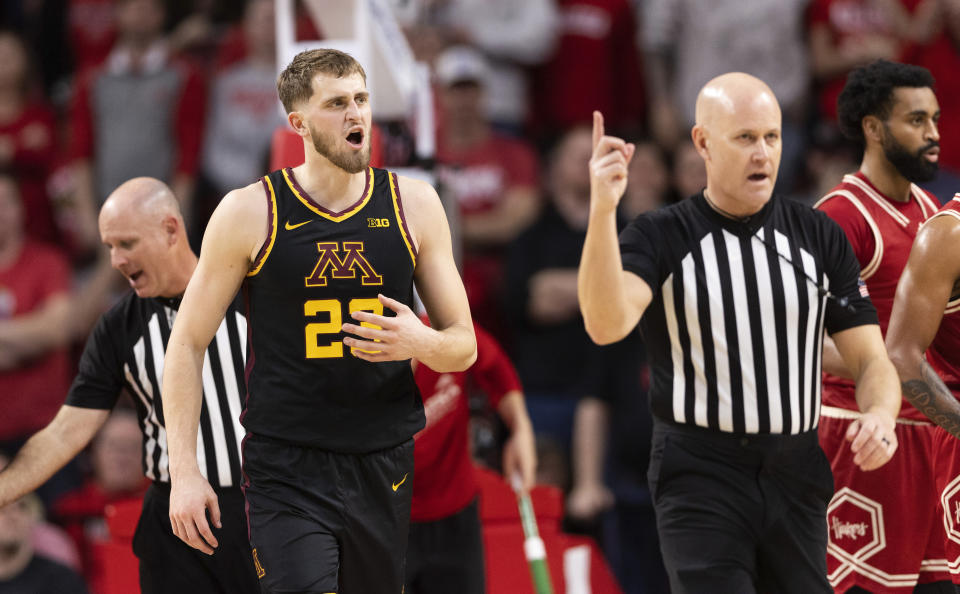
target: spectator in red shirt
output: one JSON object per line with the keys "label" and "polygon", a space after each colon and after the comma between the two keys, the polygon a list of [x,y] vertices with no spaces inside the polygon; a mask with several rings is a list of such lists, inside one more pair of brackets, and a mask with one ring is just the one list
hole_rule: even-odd
{"label": "spectator in red shirt", "polygon": [[532,114],[539,119],[540,129],[545,132],[569,129],[572,125],[591,122],[593,110],[601,110],[608,118],[610,128],[631,129],[643,124],[644,108],[643,86],[632,3],[627,0],[558,0],[559,18],[559,33],[554,54],[541,69],[537,83],[538,113]]}
{"label": "spectator in red shirt", "polygon": [[519,474],[526,489],[533,487],[536,464],[533,430],[525,407],[521,385],[512,364],[493,337],[475,325],[477,341],[477,361],[464,373],[439,373],[414,361],[415,379],[423,399],[426,418],[426,427],[415,435],[413,493],[406,567],[406,591],[418,594],[485,594],[483,547],[477,497],[479,488],[475,478],[469,445],[467,387],[468,379],[474,380],[512,432],[503,449],[503,472],[509,481],[514,474]]}
{"label": "spectator in red shirt", "polygon": [[853,68],[865,65],[877,59],[899,60],[911,39],[928,36],[939,11],[940,0],[813,0],[808,11],[808,39],[810,50],[812,71],[819,88],[818,106],[821,116],[835,123],[837,115],[837,99],[845,83],[847,75]]}
{"label": "spectator in red shirt", "polygon": [[66,340],[63,326],[69,307],[68,292],[71,280],[70,269],[64,257],[57,251],[27,238],[24,231],[24,211],[14,178],[8,175],[0,175],[0,404],[4,412],[0,417],[0,442],[8,442],[27,436],[50,420],[59,406],[69,384],[69,359],[64,347]]}
{"label": "spectator in red shirt", "polygon": [[502,249],[536,218],[540,208],[537,157],[532,147],[525,142],[502,135],[493,130],[484,112],[485,81],[489,71],[482,53],[465,46],[456,46],[442,53],[435,63],[436,80],[439,84],[440,122],[437,153],[437,170],[439,181],[455,199],[460,211],[460,230],[463,248],[463,276],[474,319],[496,335],[502,334],[501,317],[498,304],[502,281]]}
{"label": "spectator in red shirt", "polygon": [[71,279],[69,266],[62,253],[26,237],[24,226],[24,211],[14,178],[8,175],[0,175],[0,411],[0,449],[15,452],[27,437],[50,421],[58,409],[69,386],[71,369],[67,344],[73,336],[70,319],[72,314],[68,295]]}
{"label": "spectator in red shirt", "polygon": [[110,52],[116,40],[116,20],[114,6],[116,0],[69,0],[67,11],[67,30],[75,72],[84,72],[101,64]]}
{"label": "spectator in red shirt", "polygon": [[914,12],[919,13],[926,4],[935,4],[934,18],[925,22],[921,19],[913,19],[921,22],[914,29],[913,43],[904,51],[903,62],[928,68],[937,82],[937,94],[942,110],[942,115],[938,125],[941,137],[940,173],[934,183],[924,184],[924,188],[940,196],[950,196],[956,191],[960,174],[960,77],[955,76],[960,68],[960,52],[957,45],[960,40],[960,0],[925,0],[924,4]]}
{"label": "spectator in red shirt", "polygon": [[163,35],[164,5],[161,0],[118,0],[115,4],[118,40],[103,65],[81,77],[75,94],[71,116],[71,153],[77,173],[78,200],[95,212],[108,194],[129,178],[140,176],[153,177],[167,182],[181,201],[182,210],[187,214],[198,164],[206,104],[204,87],[197,71],[186,62],[171,56]]}
{"label": "spectator in red shirt", "polygon": [[32,85],[27,48],[22,39],[14,33],[6,31],[0,33],[0,169],[8,170],[16,177],[25,212],[24,216],[27,235],[38,241],[55,242],[59,239],[52,206],[46,191],[46,182],[51,170],[56,148],[54,113]]}

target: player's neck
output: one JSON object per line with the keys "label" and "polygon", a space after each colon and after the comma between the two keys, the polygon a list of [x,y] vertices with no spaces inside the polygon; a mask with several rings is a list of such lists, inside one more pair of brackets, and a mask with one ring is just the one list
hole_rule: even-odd
{"label": "player's neck", "polygon": [[859,171],[872,183],[881,194],[890,200],[900,202],[906,202],[910,200],[910,190],[911,182],[902,176],[890,162],[884,157],[872,154],[868,151],[864,157]]}
{"label": "player's neck", "polygon": [[366,183],[366,169],[357,173],[350,173],[313,151],[307,150],[305,163],[293,169],[294,177],[303,190],[316,202],[321,206],[333,211],[338,212],[351,205],[360,197]]}

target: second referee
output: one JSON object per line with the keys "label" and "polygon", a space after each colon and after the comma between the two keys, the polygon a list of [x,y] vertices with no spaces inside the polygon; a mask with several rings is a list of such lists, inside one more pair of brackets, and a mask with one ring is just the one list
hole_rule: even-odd
{"label": "second referee", "polygon": [[841,229],[822,213],[773,195],[781,151],[781,111],[769,86],[749,75],[731,72],[711,80],[698,94],[692,139],[707,168],[707,187],[703,192],[672,206],[638,217],[617,240],[615,210],[627,182],[627,167],[634,145],[604,134],[602,115],[594,115],[594,151],[590,162],[591,213],[578,279],[580,304],[588,332],[600,344],[620,340],[640,322],[650,359],[654,436],[648,475],[665,565],[674,594],[708,592],[740,594],[761,591],[802,594],[833,592],[826,578],[826,508],[834,490],[830,467],[818,443],[822,335],[829,332],[857,382],[856,398],[862,415],[847,433],[854,462],[867,471],[887,462],[897,447],[893,424],[900,406],[900,383],[884,348],[874,308],[861,285],[858,263]]}

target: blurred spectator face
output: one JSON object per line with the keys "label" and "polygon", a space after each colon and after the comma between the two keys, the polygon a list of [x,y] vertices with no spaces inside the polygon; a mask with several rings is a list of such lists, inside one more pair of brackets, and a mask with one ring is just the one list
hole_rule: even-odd
{"label": "blurred spectator face", "polygon": [[555,151],[553,158],[550,177],[551,193],[555,196],[562,193],[568,193],[579,196],[585,196],[588,203],[590,189],[589,162],[592,155],[592,130],[582,126],[571,130],[562,138]]}
{"label": "blurred spectator face", "polygon": [[26,50],[20,38],[10,33],[0,33],[0,87],[8,88],[12,86],[23,87],[26,79],[28,62]]}
{"label": "blurred spectator face", "polygon": [[859,168],[858,152],[850,145],[840,143],[835,141],[812,145],[806,152],[805,160],[807,172],[811,183],[811,190],[809,198],[811,204],[827,194],[845,174],[855,171]]}
{"label": "blurred spectator face", "polygon": [[8,558],[16,556],[25,547],[30,545],[36,518],[29,501],[27,498],[22,498],[17,501],[0,508],[0,558]]}
{"label": "blurred spectator face", "polygon": [[135,39],[144,38],[152,38],[162,32],[165,18],[164,7],[160,0],[119,0],[116,8],[117,30],[122,36]]}
{"label": "blurred spectator face", "polygon": [[475,81],[460,81],[443,88],[440,94],[440,101],[448,121],[472,121],[484,118],[483,100],[484,94],[482,87]]}
{"label": "blurred spectator face", "polygon": [[101,210],[99,225],[101,239],[110,251],[111,265],[126,277],[131,287],[142,298],[159,296],[168,294],[167,287],[171,285],[174,272],[171,268],[176,260],[170,256],[175,243],[172,231],[164,218],[137,212],[133,209],[124,210],[115,208]]}
{"label": "blurred spectator face", "polygon": [[[622,203],[625,215],[632,219],[638,215],[655,209],[662,205],[664,197],[669,186],[669,178],[668,171],[659,147],[654,142],[642,142],[637,144],[633,158],[629,164],[628,183]],[[702,162],[694,150],[695,155],[702,166]]]}
{"label": "blurred spectator face", "polygon": [[685,199],[699,192],[707,186],[707,178],[705,164],[692,142],[684,142],[679,145],[674,153],[673,176],[673,184],[680,198]]}
{"label": "blurred spectator face", "polygon": [[99,432],[92,448],[92,461],[97,483],[108,493],[128,492],[136,490],[144,481],[140,458],[142,435],[137,419],[133,414],[121,412],[112,414]]}
{"label": "blurred spectator face", "polygon": [[571,228],[585,231],[589,215],[590,193],[590,183],[588,163],[592,154],[592,130],[586,127],[579,126],[568,131],[557,146],[552,156],[550,171],[550,195],[556,210]]}
{"label": "blurred spectator face", "polygon": [[[31,500],[32,495],[28,495],[12,503],[0,508],[0,559],[6,559],[14,557],[21,553],[24,547],[29,547],[32,540],[33,529],[37,519]],[[9,463],[8,458],[0,453],[0,471]]]}
{"label": "blurred spectator face", "polygon": [[919,183],[930,181],[937,175],[939,155],[939,137],[937,121],[932,115],[940,113],[940,108],[932,88],[898,88],[894,90],[894,103],[889,116],[882,124],[882,142],[885,155],[903,177],[912,182]]}
{"label": "blurred spectator face", "polygon": [[444,51],[435,62],[435,75],[440,87],[440,102],[447,119],[455,122],[485,120],[484,98],[485,94],[485,84],[489,71],[485,58],[478,51],[466,46],[455,46]]}
{"label": "blurred spectator face", "polygon": [[250,54],[259,55],[275,53],[275,17],[273,0],[254,0],[248,4],[245,12],[244,31]]}
{"label": "blurred spectator face", "polygon": [[21,236],[23,229],[23,210],[19,191],[13,178],[8,176],[0,175],[0,244]]}

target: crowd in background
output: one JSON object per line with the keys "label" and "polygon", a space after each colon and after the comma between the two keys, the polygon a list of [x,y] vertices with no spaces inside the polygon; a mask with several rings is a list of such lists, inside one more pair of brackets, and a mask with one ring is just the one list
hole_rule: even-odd
{"label": "crowd in background", "polygon": [[[402,122],[379,122],[385,167],[428,166],[452,212],[462,271],[475,319],[503,344],[519,372],[540,446],[540,480],[566,489],[570,526],[596,534],[627,592],[665,592],[645,474],[650,442],[642,337],[635,335],[616,345],[598,348],[586,335],[577,302],[576,271],[585,234],[589,202],[590,117],[599,108],[612,132],[637,142],[621,219],[686,198],[706,185],[704,164],[689,139],[695,93],[707,80],[726,71],[747,71],[768,83],[782,105],[784,149],[777,188],[781,196],[811,204],[857,165],[859,154],[840,137],[835,120],[837,96],[849,69],[882,58],[924,65],[933,73],[942,110],[940,174],[928,187],[944,201],[960,188],[960,88],[960,0],[424,0],[391,2],[416,56],[432,66],[437,120],[437,154],[433,163],[416,163],[408,131]],[[252,183],[267,171],[271,135],[284,121],[275,94],[274,0],[41,0],[3,3],[0,37],[0,409],[0,451],[11,453],[48,422],[63,400],[75,369],[76,355],[93,322],[120,290],[98,243],[97,212],[108,193],[130,177],[151,176],[168,182],[184,206],[193,244],[199,246],[205,222],[226,191]],[[96,580],[83,556],[84,543],[102,533],[102,504],[143,490],[134,417],[121,413],[88,455],[63,471],[39,492],[47,513],[78,543],[72,557],[68,541],[48,546],[53,555]],[[323,39],[323,23],[313,23],[298,4],[297,38]],[[483,456],[485,434],[477,431],[478,455]]]}

